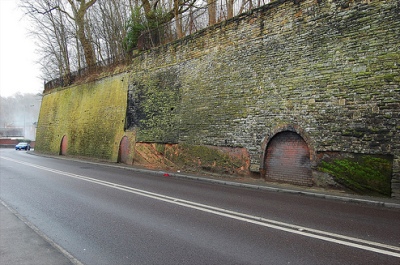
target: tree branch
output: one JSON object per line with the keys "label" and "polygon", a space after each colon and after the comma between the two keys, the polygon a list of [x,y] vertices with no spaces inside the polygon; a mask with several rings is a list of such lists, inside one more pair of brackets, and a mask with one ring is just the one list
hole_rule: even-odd
{"label": "tree branch", "polygon": [[44,14],[50,13],[54,10],[58,9],[60,7],[58,6],[52,7],[51,9],[47,10],[46,10],[43,12],[38,10],[36,7],[32,6],[30,7],[31,11],[30,11],[25,14],[32,13],[39,13],[37,14],[46,15]]}

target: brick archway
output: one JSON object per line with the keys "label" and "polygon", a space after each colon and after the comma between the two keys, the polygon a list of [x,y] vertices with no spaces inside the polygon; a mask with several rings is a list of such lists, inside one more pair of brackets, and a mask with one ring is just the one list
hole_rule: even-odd
{"label": "brick archway", "polygon": [[65,134],[62,138],[60,145],[60,150],[59,155],[65,155],[67,154],[68,144],[68,139],[66,135]]}
{"label": "brick archway", "polygon": [[128,164],[129,162],[130,146],[130,144],[127,136],[124,136],[121,140],[120,142],[118,154],[118,161],[116,162],[121,163]]}
{"label": "brick archway", "polygon": [[284,131],[278,133],[271,138],[267,145],[264,158],[265,176],[266,180],[270,180],[286,182],[301,185],[311,186],[312,182],[311,171],[310,150],[306,142],[298,133],[291,131]]}

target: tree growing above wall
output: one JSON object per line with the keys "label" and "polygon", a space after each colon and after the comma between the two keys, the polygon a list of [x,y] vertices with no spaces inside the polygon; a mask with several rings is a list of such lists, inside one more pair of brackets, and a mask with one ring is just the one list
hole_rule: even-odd
{"label": "tree growing above wall", "polygon": [[62,77],[62,81],[57,84],[68,85],[73,81],[71,73],[86,68],[94,68],[100,65],[111,64],[126,60],[137,46],[140,35],[144,39],[149,39],[149,45],[144,45],[145,48],[150,48],[193,33],[208,26],[229,18],[256,7],[267,4],[270,0],[137,0],[122,0],[116,1],[102,0],[20,0],[20,5],[27,17],[32,23],[31,34],[37,40],[38,52],[41,56],[39,63],[42,68],[42,78],[47,81]]}

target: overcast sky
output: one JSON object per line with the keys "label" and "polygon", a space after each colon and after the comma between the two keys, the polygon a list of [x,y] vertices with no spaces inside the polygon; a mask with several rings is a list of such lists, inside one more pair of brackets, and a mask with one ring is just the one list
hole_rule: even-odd
{"label": "overcast sky", "polygon": [[22,11],[17,8],[18,0],[0,0],[0,95],[3,97],[8,97],[18,93],[32,93],[34,94],[43,92],[43,80],[39,79],[40,73],[40,66],[35,63],[38,59],[38,55],[36,54],[34,40],[28,36],[27,28],[29,23],[23,16]]}

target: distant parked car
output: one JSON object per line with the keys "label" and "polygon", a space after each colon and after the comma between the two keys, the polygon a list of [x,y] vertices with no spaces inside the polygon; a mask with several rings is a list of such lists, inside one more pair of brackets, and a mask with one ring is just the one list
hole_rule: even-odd
{"label": "distant parked car", "polygon": [[26,142],[22,142],[18,143],[15,147],[15,150],[30,150],[30,144]]}

